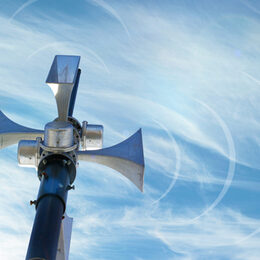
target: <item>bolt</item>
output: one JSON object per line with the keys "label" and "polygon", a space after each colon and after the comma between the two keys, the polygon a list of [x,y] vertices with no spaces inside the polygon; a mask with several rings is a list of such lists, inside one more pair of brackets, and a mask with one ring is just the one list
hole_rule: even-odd
{"label": "bolt", "polygon": [[46,177],[44,178],[47,179],[48,177],[48,176],[46,172],[42,172],[42,176]]}
{"label": "bolt", "polygon": [[44,158],[42,162],[45,166],[47,164],[47,160],[45,159]]}
{"label": "bolt", "polygon": [[37,201],[35,200],[31,201],[33,200],[30,200],[30,205],[34,205],[32,204],[36,205]]}
{"label": "bolt", "polygon": [[62,220],[66,217],[63,215],[62,218]]}
{"label": "bolt", "polygon": [[73,189],[74,191],[75,189],[75,185],[70,186],[72,185],[68,185],[66,189],[69,190]]}
{"label": "bolt", "polygon": [[70,165],[71,163],[71,161],[69,159],[67,162],[67,165]]}

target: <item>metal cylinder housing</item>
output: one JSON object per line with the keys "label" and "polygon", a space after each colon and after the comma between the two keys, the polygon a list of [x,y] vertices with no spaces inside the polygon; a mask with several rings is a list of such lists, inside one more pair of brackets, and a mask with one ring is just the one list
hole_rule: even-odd
{"label": "metal cylinder housing", "polygon": [[53,121],[45,125],[44,138],[44,145],[48,147],[52,147],[61,148],[71,147],[74,143],[73,131],[73,127],[70,123],[62,121]]}
{"label": "metal cylinder housing", "polygon": [[83,150],[94,150],[101,149],[103,145],[103,126],[101,125],[97,125],[87,124],[87,122],[85,120],[82,125],[82,146]]}
{"label": "metal cylinder housing", "polygon": [[21,140],[18,145],[17,160],[18,158],[18,165],[24,167],[37,167],[38,165],[38,159],[39,143],[35,140]]}

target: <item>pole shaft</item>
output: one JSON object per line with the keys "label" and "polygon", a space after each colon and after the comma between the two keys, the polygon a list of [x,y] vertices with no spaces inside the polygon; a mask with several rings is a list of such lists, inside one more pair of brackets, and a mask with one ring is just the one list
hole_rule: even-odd
{"label": "pole shaft", "polygon": [[60,231],[61,223],[63,212],[63,205],[59,198],[52,196],[47,196],[42,199],[38,206],[35,218],[30,240],[27,253],[26,260],[33,259],[55,260],[56,258],[58,242]]}
{"label": "pole shaft", "polygon": [[36,206],[36,214],[33,227],[27,252],[26,260],[34,259],[35,260],[56,260],[57,249],[60,232],[62,217],[65,210],[68,187],[70,181],[69,177],[70,169],[67,165],[66,160],[59,158],[51,157],[47,162],[46,166],[42,170],[42,176]]}

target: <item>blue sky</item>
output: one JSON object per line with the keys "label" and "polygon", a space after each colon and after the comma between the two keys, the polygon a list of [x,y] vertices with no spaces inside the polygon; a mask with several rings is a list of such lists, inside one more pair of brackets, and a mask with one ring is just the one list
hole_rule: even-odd
{"label": "blue sky", "polygon": [[[170,260],[174,259],[187,260],[221,259],[260,260],[260,207],[258,199],[260,195],[260,122],[259,91],[260,39],[260,2],[251,0],[208,1],[204,0],[164,1],[110,1],[104,0],[54,1],[46,0],[14,1],[0,0],[0,108],[10,119],[27,126],[42,129],[46,123],[54,119],[57,115],[55,100],[50,89],[44,82],[55,54],[80,55],[82,74],[74,114],[78,120],[104,126],[104,147],[120,142],[142,127],[145,159],[146,163],[144,193],[140,193],[134,185],[113,170],[100,165],[80,162],[75,183],[76,190],[69,193],[67,214],[74,219],[70,258],[77,260],[89,259]],[[17,167],[16,145],[0,151],[0,174],[0,259],[23,259],[25,256],[35,212],[28,202],[36,197],[39,184],[35,170]]]}

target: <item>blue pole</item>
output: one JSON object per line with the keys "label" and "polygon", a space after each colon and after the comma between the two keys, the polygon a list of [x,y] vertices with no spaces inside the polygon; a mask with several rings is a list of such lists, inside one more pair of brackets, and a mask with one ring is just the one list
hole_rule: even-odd
{"label": "blue pole", "polygon": [[32,231],[26,257],[26,260],[56,260],[57,249],[60,232],[62,218],[65,211],[66,205],[67,195],[70,185],[70,175],[74,172],[75,174],[75,164],[65,156],[58,154],[52,154],[44,159],[45,161],[40,163],[38,173],[41,177],[41,182],[36,203],[36,214]]}

